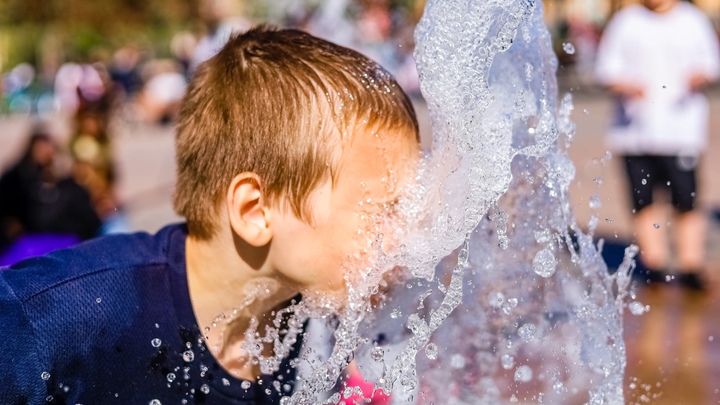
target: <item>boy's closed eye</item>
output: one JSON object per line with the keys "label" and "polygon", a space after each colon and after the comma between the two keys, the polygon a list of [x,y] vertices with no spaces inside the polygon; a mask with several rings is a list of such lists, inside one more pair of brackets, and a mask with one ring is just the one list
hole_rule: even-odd
{"label": "boy's closed eye", "polygon": [[395,216],[399,214],[400,206],[400,198],[398,197],[388,202],[382,204],[382,211],[385,215],[394,216]]}
{"label": "boy's closed eye", "polygon": [[371,211],[370,214],[375,215],[387,217],[393,217],[399,214],[400,202],[400,196],[391,200],[383,202],[376,203],[371,205],[368,205],[368,209]]}

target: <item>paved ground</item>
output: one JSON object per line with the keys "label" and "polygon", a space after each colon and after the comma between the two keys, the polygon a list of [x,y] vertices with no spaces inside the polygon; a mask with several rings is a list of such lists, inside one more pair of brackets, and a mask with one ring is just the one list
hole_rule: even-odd
{"label": "paved ground", "polygon": [[[708,268],[711,272],[715,286],[714,292],[705,298],[687,296],[673,289],[639,291],[639,301],[651,305],[650,313],[639,317],[628,315],[626,322],[628,350],[628,366],[627,381],[628,403],[677,404],[701,404],[720,403],[720,302],[719,298],[720,262],[720,226],[711,221],[708,245]],[[602,95],[584,92],[576,94],[573,118],[577,124],[577,132],[570,154],[576,166],[576,179],[571,188],[571,197],[579,225],[587,224],[591,213],[587,202],[592,195],[598,194],[603,202],[598,214],[601,219],[597,234],[610,242],[625,243],[632,238],[632,221],[624,180],[621,175],[618,160],[606,161],[602,135],[607,125],[610,108],[609,100]],[[179,219],[172,211],[170,201],[174,179],[173,128],[138,125],[117,128],[115,150],[120,178],[118,194],[123,202],[131,228],[138,230],[155,231],[165,224]],[[720,93],[711,97],[712,118],[710,127],[712,135],[709,149],[701,167],[701,202],[708,210],[720,207],[720,128]],[[18,117],[0,120],[0,167],[6,167],[22,147],[29,122]],[[418,105],[425,145],[429,142],[425,108]],[[68,131],[60,122],[55,126],[58,138],[66,138]]]}

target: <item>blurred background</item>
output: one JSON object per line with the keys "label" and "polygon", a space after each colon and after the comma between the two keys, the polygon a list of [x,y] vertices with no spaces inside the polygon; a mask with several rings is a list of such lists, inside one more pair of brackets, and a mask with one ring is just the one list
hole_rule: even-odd
{"label": "blurred background", "polygon": [[[179,221],[170,204],[174,178],[173,122],[188,79],[197,65],[211,56],[232,32],[244,30],[261,21],[302,29],[369,55],[391,71],[414,100],[420,120],[424,146],[431,144],[427,111],[419,91],[417,75],[412,57],[414,28],[422,14],[424,0],[1,0],[0,9],[0,266],[102,234],[143,230],[153,232],[169,222]],[[635,292],[638,300],[652,309],[640,317],[627,313],[628,371],[626,381],[628,403],[679,404],[720,404],[720,309],[718,287],[720,267],[720,190],[720,135],[720,87],[707,89],[711,109],[710,144],[700,164],[699,200],[709,222],[706,271],[711,285],[708,294],[692,294],[677,288],[646,288],[640,279]],[[586,229],[592,214],[600,218],[595,237],[605,239],[604,255],[611,269],[619,264],[623,249],[634,240],[633,218],[622,165],[607,152],[603,138],[612,116],[611,96],[593,82],[593,72],[597,47],[608,19],[626,3],[618,0],[545,0],[546,19],[560,63],[558,73],[560,91],[573,93],[577,131],[569,152],[576,166],[576,177],[570,192],[579,225]],[[698,0],[694,3],[720,29],[720,0]],[[672,227],[672,219],[660,226]]]}

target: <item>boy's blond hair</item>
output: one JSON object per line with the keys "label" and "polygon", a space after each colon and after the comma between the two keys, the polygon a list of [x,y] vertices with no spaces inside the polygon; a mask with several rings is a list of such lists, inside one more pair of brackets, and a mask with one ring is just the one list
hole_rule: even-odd
{"label": "boy's blond hair", "polygon": [[304,202],[311,191],[322,181],[335,173],[338,156],[334,151],[357,130],[392,131],[418,140],[418,125],[411,102],[393,78],[378,65],[360,54],[297,30],[281,30],[260,26],[232,38],[218,54],[200,66],[191,81],[181,107],[176,135],[177,183],[174,199],[174,209],[187,220],[191,234],[200,238],[210,238],[217,229],[219,204],[234,176],[243,172],[254,172],[261,178],[265,198],[271,203],[286,202],[298,218],[310,220]]}

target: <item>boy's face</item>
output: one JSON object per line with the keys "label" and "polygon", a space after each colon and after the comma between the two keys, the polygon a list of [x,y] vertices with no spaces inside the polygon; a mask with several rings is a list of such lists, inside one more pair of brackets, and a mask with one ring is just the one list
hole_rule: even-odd
{"label": "boy's face", "polygon": [[391,237],[393,221],[393,208],[401,193],[413,180],[419,155],[419,146],[412,136],[384,131],[377,133],[359,131],[350,144],[344,146],[334,186],[330,179],[312,192],[308,200],[313,216],[310,221],[304,222],[297,218],[288,210],[278,210],[272,247],[275,251],[273,262],[274,268],[303,291],[326,292],[341,299],[345,290],[344,276],[348,270],[362,270],[372,265],[378,254],[372,245],[379,233],[384,233],[383,248],[386,252],[393,248]]}

